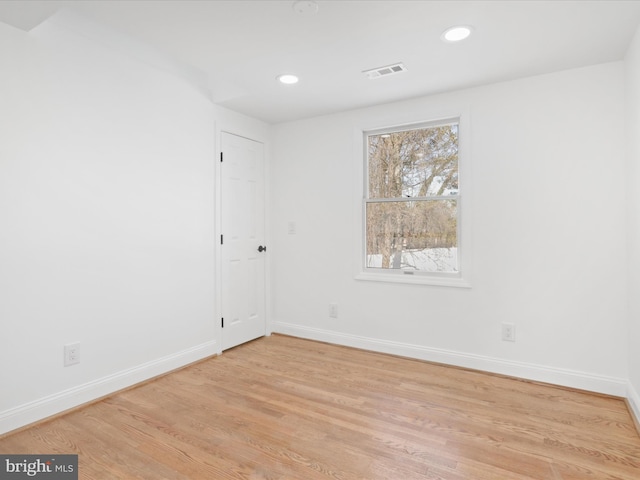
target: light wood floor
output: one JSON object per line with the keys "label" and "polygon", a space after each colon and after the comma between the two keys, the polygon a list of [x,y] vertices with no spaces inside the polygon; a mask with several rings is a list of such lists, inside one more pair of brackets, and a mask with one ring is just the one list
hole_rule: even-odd
{"label": "light wood floor", "polygon": [[276,335],[239,346],[217,357],[199,363],[35,427],[0,439],[0,453],[78,453],[81,479],[319,479],[570,480],[605,479],[640,480],[640,439],[622,400],[449,367]]}

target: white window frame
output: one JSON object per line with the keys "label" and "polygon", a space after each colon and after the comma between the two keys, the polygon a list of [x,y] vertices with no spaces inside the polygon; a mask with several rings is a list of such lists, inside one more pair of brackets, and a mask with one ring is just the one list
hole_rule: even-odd
{"label": "white window frame", "polygon": [[[444,117],[433,120],[419,121],[384,127],[361,128],[357,129],[358,158],[360,167],[356,168],[358,179],[358,195],[357,218],[358,233],[356,236],[358,240],[355,280],[453,287],[471,288],[470,273],[471,257],[469,208],[471,192],[470,187],[470,174],[468,148],[469,127],[468,114],[458,114]],[[408,272],[403,270],[372,268],[366,266],[366,214],[368,182],[368,157],[367,136],[452,124],[458,124],[458,170],[459,192],[456,196],[458,212],[457,228],[458,250],[458,272]],[[429,200],[445,199],[442,197],[435,197]]]}

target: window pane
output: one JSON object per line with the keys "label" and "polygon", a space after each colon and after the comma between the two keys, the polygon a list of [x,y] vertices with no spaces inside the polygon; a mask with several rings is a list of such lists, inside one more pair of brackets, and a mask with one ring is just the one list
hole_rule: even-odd
{"label": "window pane", "polygon": [[443,272],[458,273],[457,236],[457,200],[434,200],[387,202],[370,202],[366,204],[366,267],[371,268],[411,270],[425,272]]}
{"label": "window pane", "polygon": [[457,194],[458,188],[458,124],[453,124],[399,132],[368,135],[368,198],[391,198],[436,196]]}

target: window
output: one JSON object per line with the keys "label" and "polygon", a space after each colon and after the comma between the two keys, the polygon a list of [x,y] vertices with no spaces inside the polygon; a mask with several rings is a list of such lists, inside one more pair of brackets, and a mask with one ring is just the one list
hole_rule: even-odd
{"label": "window", "polygon": [[459,140],[459,119],[451,119],[446,121],[365,132],[365,149],[364,248],[364,270],[368,273],[385,273],[405,276],[460,277],[460,260],[459,253],[460,227]]}

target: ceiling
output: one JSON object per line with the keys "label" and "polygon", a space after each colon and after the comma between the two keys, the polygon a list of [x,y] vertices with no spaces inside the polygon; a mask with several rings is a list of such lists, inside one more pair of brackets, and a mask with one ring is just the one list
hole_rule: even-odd
{"label": "ceiling", "polygon": [[[72,11],[115,32],[126,35],[206,74],[212,98],[216,103],[270,123],[277,123],[431,94],[622,59],[640,21],[640,0],[535,1],[419,1],[317,0],[317,14],[300,14],[295,11],[293,0],[104,1],[94,0],[56,1],[24,1],[0,0],[0,21],[28,31],[62,9]],[[446,28],[458,24],[473,25],[473,36],[461,43],[445,43],[439,38]],[[402,61],[408,72],[370,80],[361,71]],[[298,74],[301,82],[292,86],[280,85],[274,78],[284,72]]]}

